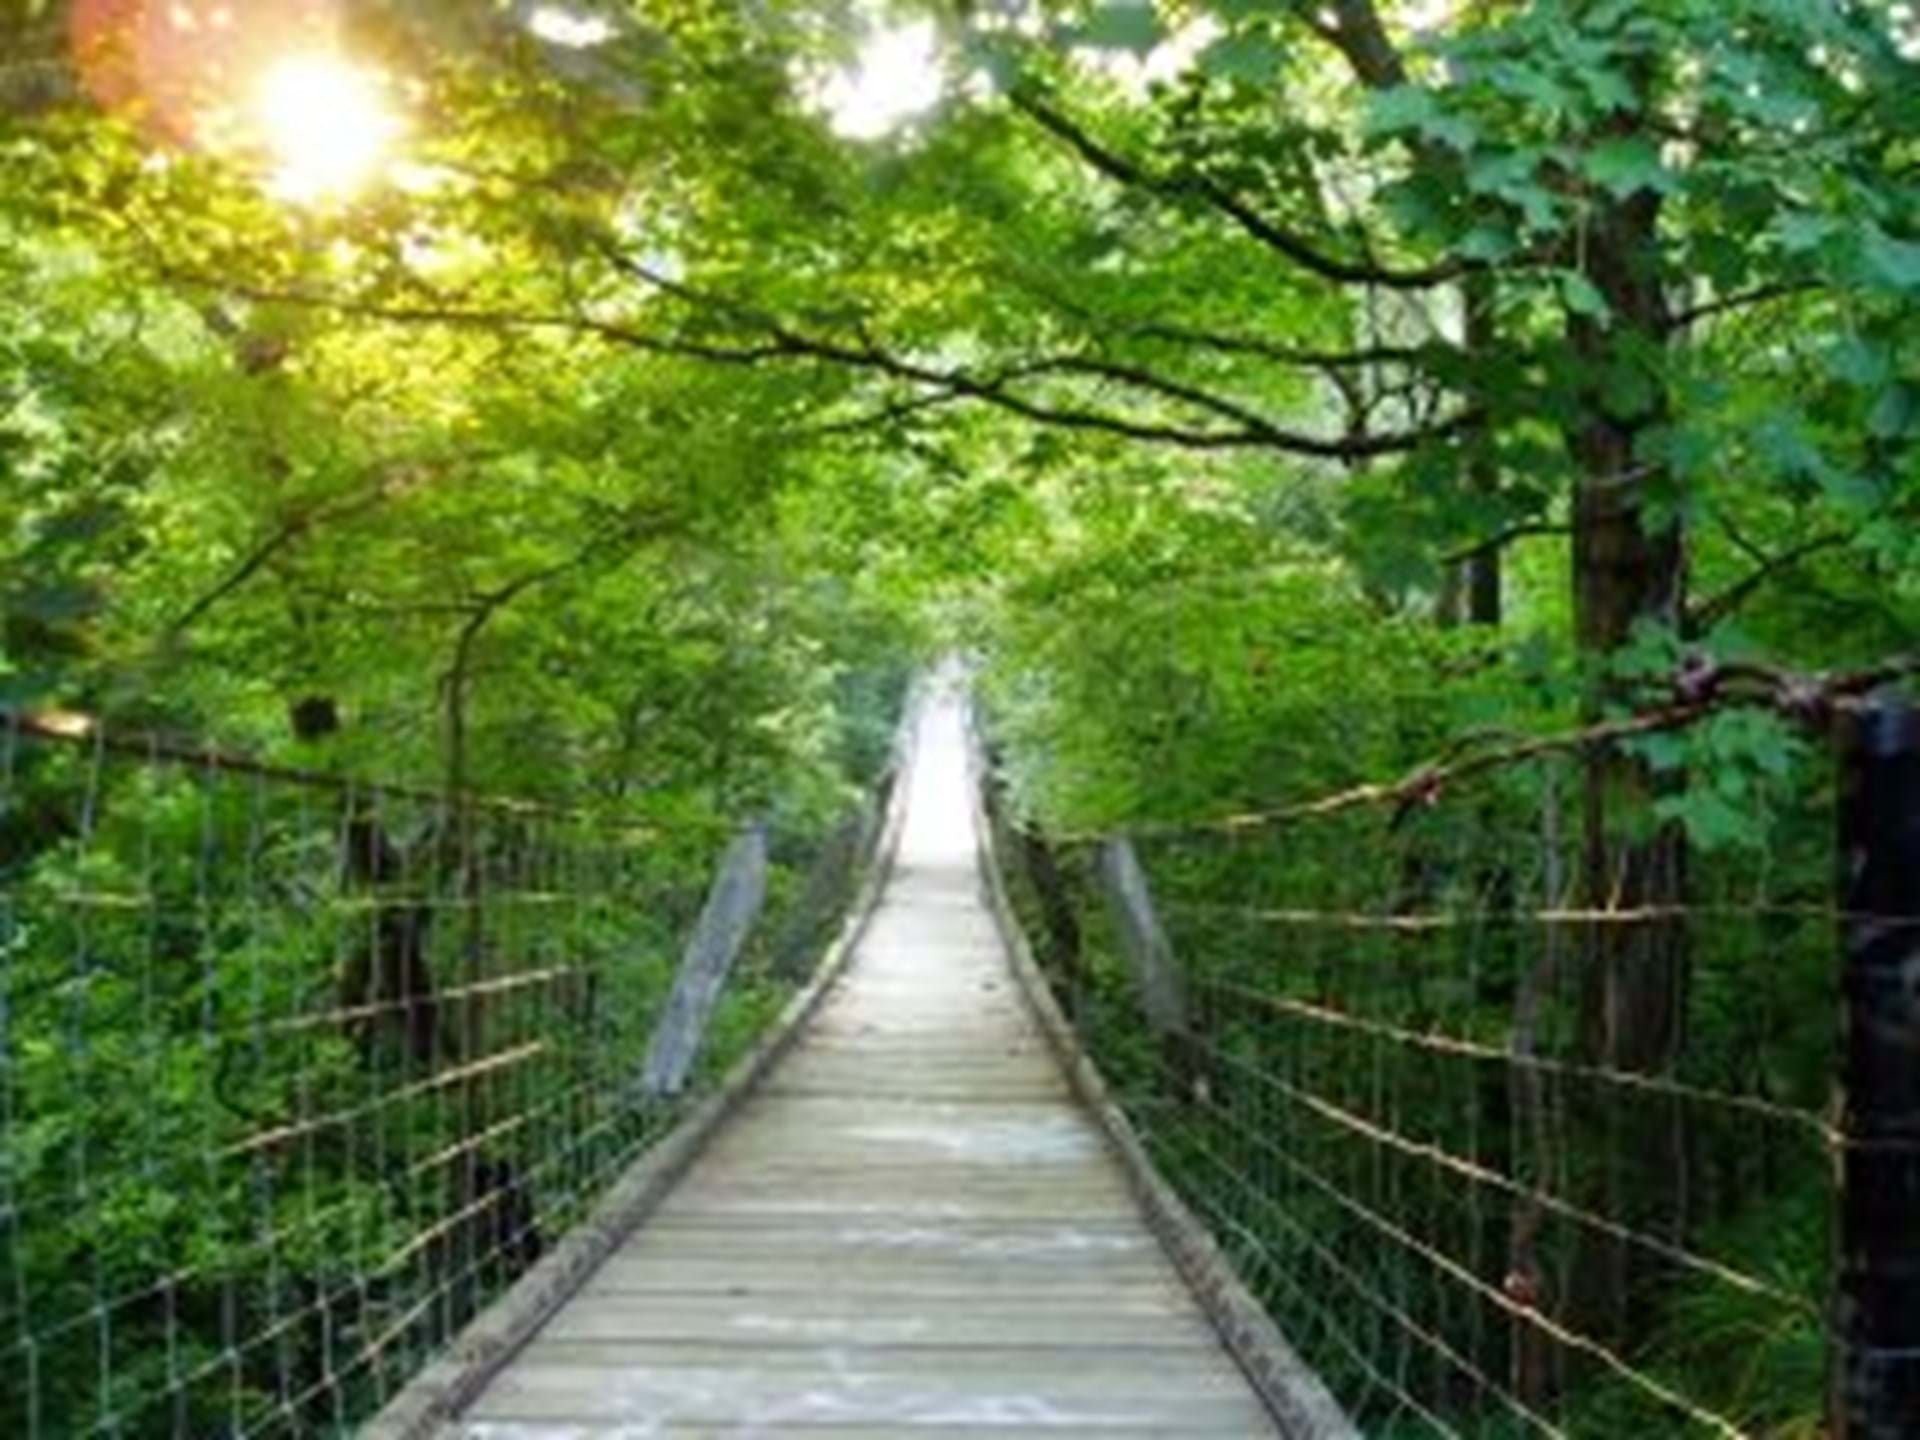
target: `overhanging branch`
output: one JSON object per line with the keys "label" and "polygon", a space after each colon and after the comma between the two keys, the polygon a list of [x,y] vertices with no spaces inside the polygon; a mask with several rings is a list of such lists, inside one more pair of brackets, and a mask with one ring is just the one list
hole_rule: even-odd
{"label": "overhanging branch", "polygon": [[1469,268],[1463,261],[1449,261],[1413,270],[1400,270],[1329,255],[1265,215],[1235,193],[1206,176],[1190,172],[1162,174],[1118,153],[1026,87],[1010,91],[1009,102],[1110,180],[1172,200],[1196,199],[1230,219],[1240,230],[1304,270],[1332,283],[1406,290],[1430,289],[1455,279]]}
{"label": "overhanging branch", "polygon": [[1415,364],[1427,359],[1427,351],[1411,346],[1379,345],[1346,350],[1326,350],[1293,346],[1263,337],[1209,331],[1176,325],[1150,324],[1128,329],[1127,336],[1269,360],[1281,365],[1306,369],[1341,370],[1390,365]]}
{"label": "overhanging branch", "polygon": [[[628,258],[622,269],[697,309],[715,309],[753,332],[750,338],[718,340],[654,331],[576,313],[507,309],[471,309],[455,305],[386,305],[296,290],[276,291],[228,284],[228,292],[258,302],[302,305],[381,322],[569,331],[642,352],[733,365],[808,362],[879,374],[934,391],[927,405],[963,399],[987,404],[1038,423],[1199,450],[1265,449],[1312,458],[1346,461],[1403,453],[1461,432],[1473,423],[1469,413],[1429,426],[1379,435],[1327,437],[1292,430],[1268,420],[1243,403],[1138,366],[1077,355],[1045,356],[989,373],[936,366],[886,350],[867,336],[853,341],[803,332],[730,297],[715,296],[658,275]],[[1102,379],[1168,400],[1227,423],[1210,425],[1155,419],[1035,397],[1015,387],[1051,375]]]}

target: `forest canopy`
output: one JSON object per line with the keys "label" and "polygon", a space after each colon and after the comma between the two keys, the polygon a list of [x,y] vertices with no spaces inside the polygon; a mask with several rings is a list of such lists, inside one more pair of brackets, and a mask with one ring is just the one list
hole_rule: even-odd
{"label": "forest canopy", "polygon": [[[1402,764],[1464,725],[1565,716],[1662,697],[1683,665],[1835,669],[1884,662],[1912,632],[1916,290],[1914,18],[1902,4],[1746,3],[995,5],[921,11],[822,6],[14,3],[6,26],[6,682],[10,700],[176,711],[183,725],[281,742],[286,704],[322,696],[353,717],[340,741],[404,764],[545,787],[584,758],[615,788],[667,755],[707,772],[805,744],[807,680],[926,627],[988,653],[1083,760],[1046,782],[1064,824],[1205,812],[1277,772],[1245,747],[1296,749],[1287,792]],[[1700,839],[1736,839],[1712,775],[1775,767],[1786,731],[1751,724],[1719,737],[1684,809]],[[1171,787],[1121,781],[1170,704],[1205,738]],[[1378,746],[1315,746],[1313,713],[1380,718]],[[1141,693],[1127,708],[1076,703],[1078,686]],[[1423,715],[1411,749],[1395,710]]]}

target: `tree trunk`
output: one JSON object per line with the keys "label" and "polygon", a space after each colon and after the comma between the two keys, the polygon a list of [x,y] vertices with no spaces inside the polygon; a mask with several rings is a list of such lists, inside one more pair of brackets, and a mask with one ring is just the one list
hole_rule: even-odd
{"label": "tree trunk", "polygon": [[[1466,618],[1471,625],[1497,627],[1503,622],[1503,583],[1501,547],[1491,544],[1467,558],[1461,566]],[[1478,366],[1499,347],[1496,281],[1488,271],[1475,271],[1463,282],[1464,338],[1468,360]],[[1494,425],[1490,416],[1475,431],[1466,475],[1468,491],[1476,498],[1497,496],[1500,486],[1498,465],[1492,442]],[[1484,396],[1477,402],[1485,407]]]}
{"label": "tree trunk", "polygon": [[[1618,694],[1617,683],[1601,668],[1643,622],[1675,626],[1681,615],[1685,572],[1683,535],[1677,516],[1648,516],[1648,502],[1669,477],[1640,451],[1642,438],[1669,418],[1663,379],[1642,360],[1664,343],[1670,319],[1658,272],[1658,197],[1645,193],[1602,210],[1589,242],[1588,277],[1611,308],[1610,321],[1578,315],[1568,328],[1573,350],[1588,372],[1589,386],[1569,440],[1578,468],[1572,543],[1576,641],[1582,660],[1596,668],[1587,706],[1595,716]],[[1594,1062],[1640,1073],[1661,1068],[1677,1054],[1682,1036],[1683,926],[1669,922],[1595,927],[1589,939],[1588,990],[1582,1016],[1583,1047]],[[1584,802],[1583,903],[1599,909],[1677,906],[1684,896],[1685,850],[1678,828],[1653,825],[1651,811],[1658,786],[1645,766],[1615,754],[1596,755],[1587,769]]]}
{"label": "tree trunk", "polygon": [[[1669,418],[1668,396],[1657,362],[1671,325],[1659,268],[1659,198],[1646,192],[1601,206],[1588,232],[1585,272],[1611,313],[1571,317],[1568,338],[1585,375],[1581,408],[1567,435],[1578,473],[1572,518],[1576,646],[1591,671],[1586,710],[1594,717],[1622,694],[1607,664],[1640,624],[1677,625],[1683,604],[1686,549],[1678,515],[1648,513],[1670,478],[1642,442]],[[1678,1057],[1685,1037],[1687,928],[1676,912],[1685,900],[1686,850],[1681,828],[1655,819],[1655,802],[1674,781],[1615,751],[1590,756],[1583,781],[1580,904],[1596,910],[1648,912],[1646,920],[1589,925],[1580,943],[1579,1059],[1602,1069],[1639,1073],[1662,1072]],[[1601,1085],[1585,1094],[1577,1142],[1600,1162],[1578,1201],[1630,1230],[1685,1224],[1672,1208],[1685,1189],[1686,1135],[1679,1115],[1639,1108],[1627,1092]],[[1623,1337],[1637,1321],[1629,1307],[1645,1254],[1618,1237],[1589,1231],[1582,1237],[1569,1304],[1576,1327],[1605,1339]],[[1616,133],[1631,134],[1634,122],[1624,118]]]}

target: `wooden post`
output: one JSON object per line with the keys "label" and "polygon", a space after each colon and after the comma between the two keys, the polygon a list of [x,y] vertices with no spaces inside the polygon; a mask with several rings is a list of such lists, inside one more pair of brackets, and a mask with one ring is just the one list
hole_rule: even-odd
{"label": "wooden post", "polygon": [[759,913],[765,897],[768,861],[765,825],[757,820],[738,835],[724,854],[700,916],[685,951],[671,995],[652,1036],[642,1075],[641,1088],[648,1097],[680,1093],[699,1053],[709,1021],[730,970]]}
{"label": "wooden post", "polygon": [[1149,886],[1131,841],[1123,836],[1109,839],[1102,848],[1099,866],[1101,882],[1134,977],[1144,1015],[1182,1089],[1190,1090],[1201,1082],[1189,1028],[1186,989],[1178,961],[1155,913]]}
{"label": "wooden post", "polygon": [[1839,891],[1843,914],[1843,1138],[1837,1291],[1832,1323],[1835,1440],[1903,1440],[1920,1434],[1920,711],[1903,704],[1880,704],[1852,717],[1843,743]]}

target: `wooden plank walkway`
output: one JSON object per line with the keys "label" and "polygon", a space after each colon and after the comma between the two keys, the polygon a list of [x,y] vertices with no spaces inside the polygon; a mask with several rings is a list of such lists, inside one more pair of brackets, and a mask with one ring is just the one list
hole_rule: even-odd
{"label": "wooden plank walkway", "polygon": [[1093,1121],[1079,1109],[1023,1002],[979,890],[959,706],[939,704],[924,719],[899,863],[849,971],[788,1057],[655,1214],[487,1387],[448,1434],[464,1440],[640,1440],[653,1437],[762,1436],[803,1440],[972,1437],[1274,1435],[1274,1425],[1145,1224]]}

